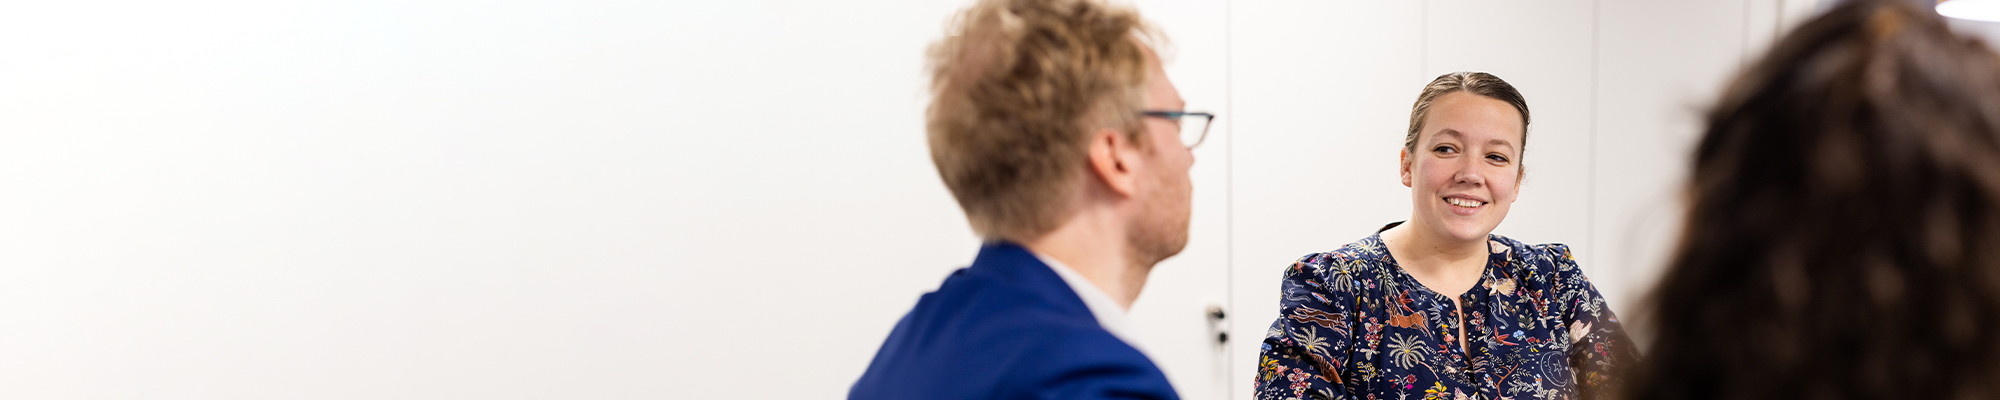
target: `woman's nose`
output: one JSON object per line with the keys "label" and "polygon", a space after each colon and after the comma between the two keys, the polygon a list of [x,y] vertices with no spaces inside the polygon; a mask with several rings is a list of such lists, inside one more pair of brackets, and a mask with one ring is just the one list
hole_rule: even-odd
{"label": "woman's nose", "polygon": [[1484,184],[1484,178],[1475,164],[1471,163],[1463,163],[1458,166],[1459,168],[1454,177],[1454,183],[1478,186]]}

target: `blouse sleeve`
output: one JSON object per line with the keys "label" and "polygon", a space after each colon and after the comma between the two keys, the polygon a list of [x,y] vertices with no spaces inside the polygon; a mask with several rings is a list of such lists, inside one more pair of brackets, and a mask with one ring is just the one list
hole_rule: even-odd
{"label": "blouse sleeve", "polygon": [[[1353,271],[1352,263],[1324,253],[1303,257],[1285,270],[1279,319],[1272,324],[1262,345],[1255,382],[1257,399],[1349,399],[1341,377],[1350,355],[1350,335],[1354,330],[1354,297],[1351,290],[1354,283],[1349,273],[1321,273],[1330,269]],[[1340,280],[1335,282],[1323,282],[1321,276]]]}
{"label": "blouse sleeve", "polygon": [[1584,399],[1602,399],[1615,397],[1620,389],[1618,379],[1639,357],[1636,348],[1601,294],[1583,273],[1566,245],[1549,245],[1545,250],[1555,264],[1559,298],[1563,305],[1561,320],[1566,322],[1571,344],[1568,351],[1568,357],[1577,383],[1580,397]]}

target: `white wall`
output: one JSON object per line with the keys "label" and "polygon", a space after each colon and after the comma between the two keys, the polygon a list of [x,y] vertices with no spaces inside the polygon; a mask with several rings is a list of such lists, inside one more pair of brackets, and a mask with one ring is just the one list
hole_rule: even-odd
{"label": "white wall", "polygon": [[[898,318],[946,274],[970,261],[977,244],[931,167],[922,137],[922,51],[964,1],[294,2],[66,2],[0,5],[0,398],[839,398]],[[1168,70],[1192,108],[1223,114],[1197,155],[1193,241],[1185,253],[1162,264],[1132,312],[1147,350],[1189,398],[1246,398],[1258,340],[1275,314],[1278,270],[1300,255],[1334,248],[1408,215],[1408,191],[1396,182],[1395,156],[1416,89],[1441,71],[1490,70],[1522,87],[1535,111],[1524,194],[1501,233],[1532,242],[1570,242],[1621,313],[1631,308],[1671,237],[1671,199],[1698,110],[1740,61],[1770,39],[1791,8],[1776,0],[1269,1],[1143,0],[1136,5],[1175,40]],[[1230,345],[1216,346],[1201,311],[1213,303],[1230,308]]]}
{"label": "white wall", "polygon": [[376,2],[13,3],[0,11],[0,267],[0,398],[829,398],[844,392],[897,316],[977,246],[931,169],[921,139],[920,54],[956,4],[937,2]]}

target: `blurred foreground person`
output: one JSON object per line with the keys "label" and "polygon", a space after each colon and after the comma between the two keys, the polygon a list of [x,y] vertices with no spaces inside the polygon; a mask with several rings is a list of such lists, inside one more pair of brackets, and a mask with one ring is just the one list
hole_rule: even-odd
{"label": "blurred foreground person", "polygon": [[948,36],[929,50],[933,97],[927,123],[932,160],[973,227],[986,241],[971,266],[954,272],[899,322],[848,396],[853,399],[1174,399],[1178,397],[1160,370],[1128,341],[1125,312],[1139,294],[1153,266],[1186,246],[1190,214],[1192,146],[1200,142],[1211,115],[1181,112],[1184,105],[1147,42],[1157,38],[1134,10],[1090,0],[982,0],[956,17]]}
{"label": "blurred foreground person", "polygon": [[1632,384],[1629,396],[1638,399],[2000,399],[2000,59],[1979,41],[1954,35],[1932,10],[1903,1],[1850,1],[1790,32],[1732,85],[1707,118],[1706,132],[1696,148],[1685,233],[1653,299],[1656,339]]}
{"label": "blurred foreground person", "polygon": [[1258,399],[1535,399],[1600,398],[1614,390],[1619,372],[1637,357],[1636,350],[1602,296],[1589,281],[1565,244],[1531,244],[1494,234],[1519,194],[1529,117],[1526,99],[1515,87],[1496,76],[1476,71],[1442,74],[1424,88],[1414,103],[1401,155],[1401,180],[1411,190],[1412,214],[1407,221],[1388,224],[1375,234],[1331,251],[1307,255],[1285,268],[1279,316],[1267,332],[1257,367],[1255,394]]}

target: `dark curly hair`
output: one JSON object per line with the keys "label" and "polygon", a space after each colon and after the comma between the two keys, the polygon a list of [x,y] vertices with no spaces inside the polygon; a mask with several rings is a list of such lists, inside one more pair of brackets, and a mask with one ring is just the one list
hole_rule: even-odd
{"label": "dark curly hair", "polygon": [[1721,399],[2000,398],[2000,240],[2000,57],[1982,42],[1953,34],[1935,12],[1910,2],[1857,0],[1843,3],[1786,35],[1769,53],[1739,76],[1707,118],[1706,131],[1695,150],[1684,236],[1651,300],[1655,340],[1628,388],[1633,399]]}

